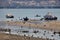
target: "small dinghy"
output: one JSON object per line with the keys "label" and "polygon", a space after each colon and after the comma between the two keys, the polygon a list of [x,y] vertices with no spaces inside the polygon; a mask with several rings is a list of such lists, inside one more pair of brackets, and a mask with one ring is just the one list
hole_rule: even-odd
{"label": "small dinghy", "polygon": [[13,18],[15,17],[11,14],[7,14],[6,17],[7,18]]}

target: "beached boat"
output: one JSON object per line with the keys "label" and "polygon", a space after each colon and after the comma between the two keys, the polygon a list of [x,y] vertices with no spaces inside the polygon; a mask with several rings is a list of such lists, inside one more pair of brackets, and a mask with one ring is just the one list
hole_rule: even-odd
{"label": "beached boat", "polygon": [[13,18],[15,17],[11,14],[7,14],[6,17],[7,18]]}
{"label": "beached boat", "polygon": [[57,17],[52,15],[49,11],[48,14],[44,16],[44,19],[47,20],[57,20]]}

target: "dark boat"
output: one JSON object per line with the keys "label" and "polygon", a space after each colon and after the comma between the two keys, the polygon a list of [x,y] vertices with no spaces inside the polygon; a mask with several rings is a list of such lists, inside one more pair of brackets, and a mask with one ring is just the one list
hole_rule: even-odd
{"label": "dark boat", "polygon": [[34,31],[33,32],[33,33],[37,33],[40,32],[36,30]]}
{"label": "dark boat", "polygon": [[35,17],[41,17],[41,16],[37,14]]}
{"label": "dark boat", "polygon": [[44,19],[47,20],[57,20],[57,17],[56,16],[52,16],[50,12],[48,12],[48,14],[44,16]]}
{"label": "dark boat", "polygon": [[6,17],[7,18],[13,18],[15,17],[11,14],[7,14]]}
{"label": "dark boat", "polygon": [[24,19],[24,21],[28,21],[29,19],[30,18],[26,17],[22,19]]}
{"label": "dark boat", "polygon": [[24,33],[28,33],[30,31],[21,31]]}

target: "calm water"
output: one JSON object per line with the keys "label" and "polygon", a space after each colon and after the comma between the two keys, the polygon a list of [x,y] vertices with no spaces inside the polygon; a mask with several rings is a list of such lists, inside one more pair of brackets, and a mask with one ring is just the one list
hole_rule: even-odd
{"label": "calm water", "polygon": [[16,17],[13,19],[18,19],[18,17],[22,18],[28,16],[30,18],[35,18],[37,17],[33,17],[37,14],[41,15],[41,17],[42,17],[48,13],[48,12],[52,12],[52,15],[54,15],[58,17],[59,20],[60,18],[60,9],[0,9],[0,20],[6,19],[5,16],[5,15],[9,13],[14,15]]}

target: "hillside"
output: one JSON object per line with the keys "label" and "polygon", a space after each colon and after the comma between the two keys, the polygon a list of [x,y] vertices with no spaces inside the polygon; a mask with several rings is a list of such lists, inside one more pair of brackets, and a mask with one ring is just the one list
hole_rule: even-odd
{"label": "hillside", "polygon": [[0,8],[60,8],[60,0],[0,0]]}

